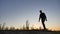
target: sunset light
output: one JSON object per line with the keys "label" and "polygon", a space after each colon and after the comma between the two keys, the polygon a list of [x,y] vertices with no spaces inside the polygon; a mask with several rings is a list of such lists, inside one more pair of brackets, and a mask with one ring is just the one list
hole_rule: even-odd
{"label": "sunset light", "polygon": [[[60,0],[0,0],[0,28],[2,30],[6,29],[7,31],[8,29],[12,29],[13,31],[15,28],[16,30],[20,30],[21,29],[21,30],[29,30],[29,29],[40,29],[41,30],[41,29],[56,30],[56,31],[60,31]],[[45,15],[45,17],[44,16],[42,16],[43,18],[40,17],[41,14],[44,14]],[[40,17],[40,21],[39,21],[39,17]],[[46,18],[47,18],[47,21],[46,21]],[[47,26],[44,28],[44,26]],[[39,10],[42,10],[42,11]],[[43,26],[43,25],[45,25]],[[42,12],[42,13],[41,12]],[[44,19],[43,18],[44,18]],[[42,21],[43,21],[43,22]]]}

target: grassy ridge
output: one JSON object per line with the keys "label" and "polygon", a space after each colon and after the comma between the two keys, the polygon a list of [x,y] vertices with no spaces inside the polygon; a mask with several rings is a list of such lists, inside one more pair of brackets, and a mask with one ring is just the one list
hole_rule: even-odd
{"label": "grassy ridge", "polygon": [[38,30],[0,30],[0,34],[60,34],[60,31],[50,31]]}

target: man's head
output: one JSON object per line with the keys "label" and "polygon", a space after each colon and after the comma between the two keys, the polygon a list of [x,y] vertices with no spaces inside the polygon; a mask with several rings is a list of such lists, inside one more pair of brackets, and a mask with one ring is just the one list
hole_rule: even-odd
{"label": "man's head", "polygon": [[40,13],[42,13],[42,10],[40,10]]}

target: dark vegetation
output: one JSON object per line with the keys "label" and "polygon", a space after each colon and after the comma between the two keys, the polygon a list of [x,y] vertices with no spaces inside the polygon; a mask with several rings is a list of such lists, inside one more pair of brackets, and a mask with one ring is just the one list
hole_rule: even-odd
{"label": "dark vegetation", "polygon": [[27,20],[26,22],[26,27],[22,26],[24,27],[21,29],[15,29],[15,27],[9,27],[11,28],[4,26],[7,24],[5,23],[2,24],[4,25],[0,24],[0,34],[60,34],[60,31],[54,31],[47,29],[46,30],[39,28],[41,29],[35,29],[32,27],[30,31],[29,26],[29,24]]}
{"label": "dark vegetation", "polygon": [[0,34],[60,34],[60,31],[50,31],[38,30],[0,30]]}

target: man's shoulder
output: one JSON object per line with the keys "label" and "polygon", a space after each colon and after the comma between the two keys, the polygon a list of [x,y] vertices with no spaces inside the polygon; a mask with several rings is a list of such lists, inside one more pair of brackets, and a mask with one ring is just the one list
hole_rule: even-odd
{"label": "man's shoulder", "polygon": [[45,15],[45,13],[41,13],[40,15]]}
{"label": "man's shoulder", "polygon": [[44,14],[46,13],[42,13],[40,14]]}

